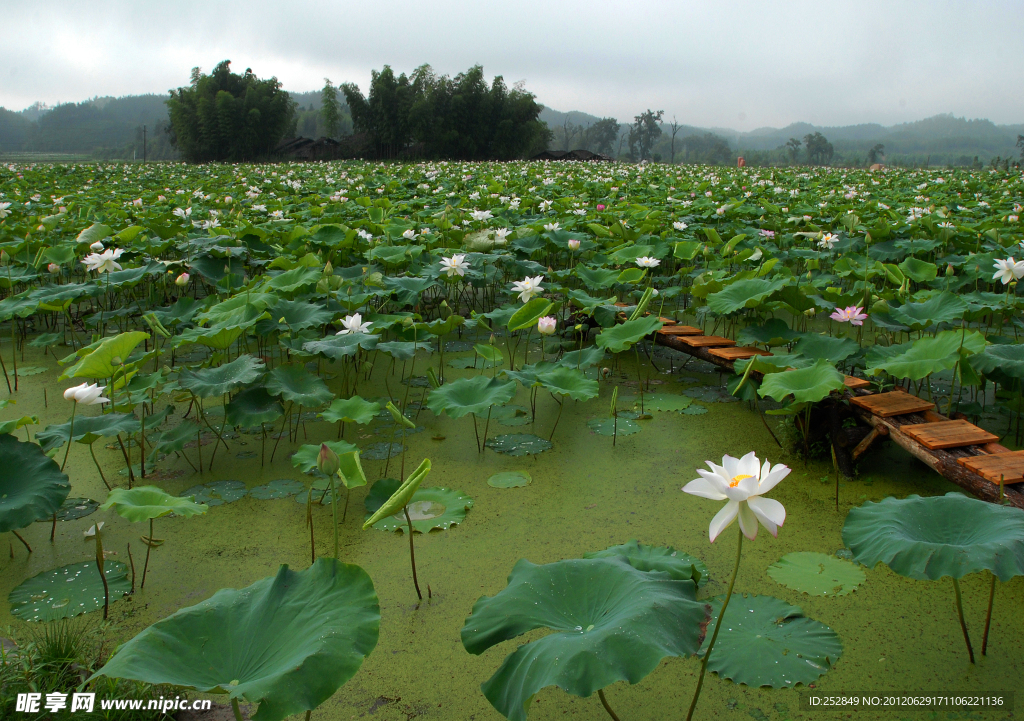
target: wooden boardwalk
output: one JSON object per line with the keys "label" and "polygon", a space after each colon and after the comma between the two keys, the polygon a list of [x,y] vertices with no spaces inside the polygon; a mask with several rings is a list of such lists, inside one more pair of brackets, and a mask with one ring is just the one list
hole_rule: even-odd
{"label": "wooden boardwalk", "polygon": [[[950,419],[936,412],[934,404],[899,390],[887,393],[874,393],[868,389],[870,382],[847,375],[844,397],[855,417],[870,430],[852,451],[842,448],[855,461],[878,440],[887,437],[945,478],[984,500],[999,502],[1001,480],[1005,499],[1013,506],[1024,509],[1024,451],[1011,451],[998,443],[998,437],[962,419]],[[655,334],[656,343],[698,358],[725,370],[732,371],[735,360],[769,353],[756,348],[737,347],[734,341],[716,336],[706,336],[697,328],[677,325],[663,318],[667,325]],[[840,450],[841,445],[832,437],[833,449]]]}

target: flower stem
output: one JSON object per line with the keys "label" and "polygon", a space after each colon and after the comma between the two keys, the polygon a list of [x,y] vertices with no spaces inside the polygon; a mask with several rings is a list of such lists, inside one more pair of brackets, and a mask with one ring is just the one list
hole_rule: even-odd
{"label": "flower stem", "polygon": [[726,610],[731,598],[740,563],[743,537],[742,529],[739,531],[736,559],[732,575],[723,605],[718,617],[714,631],[707,650],[702,660],[700,673],[696,689],[685,720],[690,721],[692,717],[700,695],[710,656],[718,636]]}
{"label": "flower stem", "polygon": [[987,609],[985,627],[983,637],[983,643],[981,652],[983,656],[987,654],[987,646],[991,619],[994,599],[994,594],[997,580],[995,575],[991,573],[990,596]]}
{"label": "flower stem", "polygon": [[75,413],[77,409],[77,401],[74,401],[73,408],[73,412],[70,423],[68,445],[66,449],[65,457],[61,465],[60,471],[63,471],[66,464],[73,437],[73,429]]}
{"label": "flower stem", "polygon": [[610,706],[605,696],[603,689],[599,689],[598,692],[599,698],[602,704],[609,715],[614,721],[620,721],[620,720]]}
{"label": "flower stem", "polygon": [[955,593],[955,597],[958,616],[961,627],[967,647],[971,664],[975,663],[974,655],[963,613],[961,591],[958,579],[954,577],[953,582]]}
{"label": "flower stem", "polygon": [[416,592],[419,600],[422,600],[422,595],[418,583],[417,573],[415,561],[413,535],[414,530],[411,518],[408,511],[408,506],[404,506],[403,509],[407,523],[409,537],[410,557],[413,579]]}

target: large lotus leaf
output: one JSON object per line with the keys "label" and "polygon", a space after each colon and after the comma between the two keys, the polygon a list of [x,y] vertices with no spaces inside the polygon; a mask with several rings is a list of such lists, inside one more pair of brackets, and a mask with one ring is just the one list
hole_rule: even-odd
{"label": "large lotus leaf", "polygon": [[204,323],[211,326],[218,325],[243,325],[247,327],[253,325],[259,320],[270,315],[263,315],[267,307],[277,302],[277,296],[269,293],[247,293],[237,295],[215,305],[199,315],[199,319]]}
{"label": "large lotus leaf", "polygon": [[385,353],[397,360],[407,361],[413,358],[417,349],[430,349],[431,345],[425,342],[401,341],[391,341],[383,343],[378,343],[375,349]]}
{"label": "large lotus leaf", "polygon": [[[653,393],[644,395],[644,408],[648,410],[676,412],[684,410],[689,407],[693,401],[693,397],[685,395],[672,393]],[[638,398],[635,403],[639,406]]]}
{"label": "large lotus leaf", "polygon": [[377,344],[378,336],[364,333],[351,333],[344,335],[332,335],[318,341],[305,342],[302,349],[313,354],[322,354],[327,357],[336,360],[356,355],[359,349],[372,350]]}
{"label": "large lotus leaf", "polygon": [[855,340],[848,338],[838,338],[815,333],[809,333],[802,336],[793,349],[793,353],[812,359],[823,359],[833,364],[841,362],[858,352],[860,347]]}
{"label": "large lotus leaf", "polygon": [[584,553],[584,558],[624,557],[634,568],[643,571],[660,571],[666,573],[675,580],[693,580],[698,586],[707,582],[708,570],[703,561],[684,552],[678,551],[671,546],[663,547],[640,544],[634,539],[624,544],[613,546],[601,551]]}
{"label": "large lotus leaf", "polygon": [[[292,455],[291,460],[292,465],[297,468],[303,473],[307,473],[317,468],[317,458],[320,451],[320,444],[307,444],[302,446]],[[348,442],[339,440],[340,441],[327,441],[326,444],[332,451],[339,455],[353,451],[357,451],[358,447]]]}
{"label": "large lotus leaf", "polygon": [[915,281],[921,283],[933,280],[937,277],[937,265],[912,257],[910,257],[901,262],[898,267],[906,276]]}
{"label": "large lotus leaf", "polygon": [[[842,653],[842,645],[837,635],[824,624],[803,616],[801,609],[774,597],[736,594],[732,598],[726,612],[725,623],[718,637],[708,664],[708,669],[727,679],[753,687],[792,688],[799,684],[809,684],[832,668]],[[720,596],[712,601],[712,622],[708,627],[701,653],[705,652],[719,615],[724,597]]]}
{"label": "large lotus leaf", "polygon": [[268,392],[275,396],[279,395],[285,400],[309,408],[314,408],[330,401],[334,398],[334,394],[329,390],[323,380],[307,371],[303,365],[297,364],[285,364],[275,368],[267,374],[265,385]]}
{"label": "large lotus leaf", "polygon": [[656,331],[662,327],[663,323],[656,316],[645,316],[602,330],[596,337],[596,343],[597,347],[616,353],[626,350],[631,347],[642,338]]}
{"label": "large lotus leaf", "polygon": [[189,297],[182,297],[169,307],[156,309],[151,311],[156,318],[165,326],[169,327],[173,325],[190,322],[200,307],[200,301]]}
{"label": "large lotus leaf", "polygon": [[176,347],[189,343],[195,343],[219,350],[224,350],[230,347],[243,333],[245,329],[236,325],[224,326],[216,325],[209,328],[198,327],[189,329],[180,335],[176,336],[173,343]]}
{"label": "large lotus leaf", "polygon": [[336,314],[320,306],[312,303],[301,301],[280,300],[276,305],[269,309],[270,319],[280,327],[286,327],[292,331],[296,331],[311,327],[322,326],[332,321]]}
{"label": "large lotus leaf", "polygon": [[196,370],[184,369],[180,372],[178,382],[181,387],[194,393],[201,398],[213,397],[223,395],[254,382],[263,375],[265,368],[263,360],[249,355],[241,355],[233,361],[217,367]]}
{"label": "large lotus leaf", "polygon": [[788,279],[780,278],[770,281],[760,278],[749,278],[734,282],[722,290],[708,295],[707,300],[707,306],[711,311],[725,315],[746,308],[753,308],[758,306],[765,298],[779,290],[787,284]]}
{"label": "large lotus leaf", "polygon": [[431,322],[425,326],[426,330],[432,335],[439,337],[446,335],[452,332],[457,328],[465,324],[465,318],[459,315],[453,314],[444,319],[438,319]]}
{"label": "large lotus leaf", "polygon": [[321,557],[311,566],[296,573],[283,564],[275,577],[264,578],[244,589],[221,589],[208,600],[180,610],[150,626],[118,649],[117,653],[90,680],[100,676],[187,687],[198,691],[230,694],[230,698],[260,704],[252,721],[279,721],[288,716],[319,707],[358,671],[363,661],[377,645],[380,618],[379,603],[371,580],[362,568]]}
{"label": "large lotus leaf", "polygon": [[10,434],[1,434],[0,439],[0,533],[23,528],[42,518],[50,517],[61,508],[62,503],[68,496],[71,488],[66,474],[62,473],[57,463],[45,455],[39,445],[20,441]]}
{"label": "large lotus leaf", "polygon": [[179,494],[179,497],[208,506],[217,506],[237,501],[246,496],[249,492],[244,482],[236,480],[222,480],[209,482],[191,487]]}
{"label": "large lotus leaf", "polygon": [[581,370],[585,370],[603,362],[605,358],[605,353],[604,349],[594,346],[589,346],[580,350],[565,353],[562,358],[558,361],[558,365],[571,368],[577,368]]}
{"label": "large lotus leaf", "polygon": [[421,463],[381,506],[370,516],[364,520],[363,529],[367,529],[382,519],[397,513],[408,505],[422,482],[431,469],[431,463],[429,459],[424,459]]}
{"label": "large lotus leaf", "polygon": [[335,399],[328,408],[319,414],[322,419],[329,422],[344,422],[362,424],[366,424],[372,421],[380,411],[382,406],[378,403],[367,401],[357,395],[347,399]]}
{"label": "large lotus leaf", "polygon": [[532,434],[505,434],[492,437],[485,441],[485,445],[496,452],[512,456],[535,455],[551,449],[553,444],[547,440]]}
{"label": "large lotus leaf", "polygon": [[584,283],[589,288],[597,290],[609,288],[615,284],[619,275],[618,271],[602,268],[592,268],[581,264],[576,267],[574,272]]}
{"label": "large lotus leaf", "polygon": [[511,721],[525,721],[533,696],[547,686],[555,685],[569,693],[585,697],[619,680],[637,683],[657,667],[663,658],[691,655],[699,648],[709,617],[708,605],[694,601],[695,585],[692,581],[672,580],[666,573],[637,571],[622,557],[566,560],[539,566],[524,559],[517,562],[510,574],[507,587],[494,596],[479,598],[461,631],[463,646],[476,655],[495,645],[541,627],[553,632],[516,649],[481,688],[494,707]]}
{"label": "large lotus leaf", "polygon": [[923,302],[908,303],[902,306],[891,308],[890,313],[891,317],[914,330],[919,330],[943,322],[949,322],[960,321],[968,308],[968,304],[958,296],[948,291],[944,291]]}
{"label": "large lotus leaf", "polygon": [[151,436],[147,438],[148,442],[155,447],[157,451],[164,453],[179,452],[190,442],[195,442],[200,432],[201,428],[195,421],[184,419],[176,426],[160,433],[157,437]]}
{"label": "large lotus leaf", "polygon": [[[434,529],[446,530],[464,520],[468,509],[472,507],[474,501],[463,492],[441,487],[417,488],[406,507],[415,532],[426,533]],[[386,478],[374,483],[364,501],[368,519],[399,489],[401,482],[396,479]],[[408,527],[404,511],[400,509],[396,514],[382,518],[372,525],[379,530],[405,532]]]}
{"label": "large lotus leaf", "polygon": [[133,522],[138,522],[161,517],[174,513],[179,516],[188,517],[206,513],[208,506],[193,502],[191,498],[172,496],[156,486],[140,486],[130,489],[114,488],[109,494],[105,503],[100,506],[101,510],[114,509],[117,514]]}
{"label": "large lotus leaf", "polygon": [[552,302],[542,297],[538,297],[532,299],[527,302],[514,313],[509,320],[507,326],[509,331],[517,331],[530,328],[536,325],[540,318],[546,316],[553,306]]}
{"label": "large lotus leaf", "polygon": [[516,383],[512,381],[504,381],[480,375],[456,380],[431,391],[427,400],[428,407],[438,416],[444,411],[450,418],[459,418],[471,413],[486,414],[491,405],[501,405],[510,401],[516,393]]}
{"label": "large lotus leaf", "polygon": [[[77,363],[62,374],[60,378],[73,378],[77,377],[94,379],[111,378],[122,363],[127,362],[131,353],[139,343],[151,336],[147,333],[140,331],[130,331],[103,340]],[[86,352],[83,348],[79,353]]]}
{"label": "large lotus leaf", "polygon": [[1002,344],[987,346],[983,352],[970,357],[970,364],[975,371],[982,373],[990,373],[995,370],[1019,380],[1024,380],[1024,345],[1012,344]]}
{"label": "large lotus leaf", "polygon": [[538,374],[537,379],[545,389],[554,394],[564,395],[578,401],[585,401],[595,397],[599,394],[599,386],[598,381],[587,379],[581,371],[574,368],[564,367],[557,368]]}
{"label": "large lotus leaf", "polygon": [[363,470],[360,459],[360,451],[354,450],[344,453],[338,454],[339,464],[339,473],[344,484],[349,489],[367,485],[367,479]]}
{"label": "large lotus leaf", "polygon": [[[141,430],[140,421],[131,413],[107,413],[94,416],[75,415],[73,422],[73,440],[90,444],[101,437],[112,437],[122,433],[133,434]],[[36,435],[36,439],[45,453],[65,445],[72,430],[70,418],[67,423],[51,425]]]}
{"label": "large lotus leaf", "polygon": [[261,386],[247,389],[239,393],[228,403],[224,407],[224,417],[227,425],[235,427],[250,427],[259,426],[264,423],[272,423],[281,418],[284,413],[283,406],[278,398],[269,394],[266,388]]}
{"label": "large lotus leaf", "polygon": [[532,481],[531,475],[525,471],[509,471],[492,474],[487,480],[488,485],[495,488],[506,488],[523,487],[529,485]]}
{"label": "large lotus leaf", "polygon": [[875,374],[884,371],[895,377],[919,380],[935,372],[951,369],[959,362],[961,354],[976,354],[985,349],[985,337],[976,331],[958,330],[943,331],[932,337],[925,337],[916,341],[907,349],[901,346],[899,354],[889,356],[884,348],[868,356],[866,373]]}
{"label": "large lotus leaf", "polygon": [[854,591],[866,578],[864,571],[858,566],[848,561],[824,553],[808,552],[795,552],[785,555],[768,569],[768,575],[779,583],[789,588],[812,595],[827,596],[842,596]]}
{"label": "large lotus leaf", "polygon": [[268,282],[268,286],[273,289],[284,293],[288,293],[307,285],[311,285],[317,282],[322,277],[322,273],[320,269],[301,266],[284,272],[274,277]]}
{"label": "large lotus leaf", "polygon": [[[72,617],[103,608],[105,597],[103,583],[95,560],[89,560],[42,572],[28,579],[12,590],[8,598],[13,615],[25,621],[52,621]],[[107,580],[109,601],[113,602],[130,592],[131,584],[127,577],[128,565],[118,561],[104,560],[104,574]]]}
{"label": "large lotus leaf", "polygon": [[765,375],[758,392],[761,397],[770,397],[777,401],[781,402],[792,395],[795,403],[817,402],[828,396],[830,392],[844,388],[844,377],[827,360],[819,359],[810,367]]}
{"label": "large lotus leaf", "polygon": [[935,580],[947,576],[960,578],[967,574],[987,569],[1004,581],[1024,573],[1024,511],[967,497],[957,492],[925,499],[914,494],[902,500],[891,497],[877,503],[869,501],[849,512],[842,531],[844,543],[852,550],[855,560],[869,567],[883,562],[896,573],[910,578]]}
{"label": "large lotus leaf", "polygon": [[762,326],[748,326],[738,333],[737,340],[740,344],[759,343],[772,346],[787,344],[802,337],[802,333],[792,330],[785,321],[779,318],[768,319]]}
{"label": "large lotus leaf", "polygon": [[783,354],[778,353],[768,356],[754,356],[749,359],[739,359],[734,364],[735,374],[743,375],[746,371],[748,364],[753,364],[753,370],[765,374],[809,367],[815,363],[814,359],[795,354]]}

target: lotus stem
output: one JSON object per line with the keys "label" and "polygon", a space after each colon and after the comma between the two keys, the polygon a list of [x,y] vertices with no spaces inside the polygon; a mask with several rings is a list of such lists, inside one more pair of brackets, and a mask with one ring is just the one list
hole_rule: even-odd
{"label": "lotus stem", "polygon": [[237,698],[231,698],[231,704],[234,715],[236,721],[244,721],[239,707],[239,703]]}
{"label": "lotus stem", "polygon": [[[277,435],[271,457],[271,462],[273,462],[276,451],[281,439],[282,434],[284,433],[284,429],[292,407],[292,401],[289,401],[289,405],[288,409],[282,418],[282,424]],[[289,427],[289,437],[290,435],[290,425]],[[339,432],[339,438],[341,437]]]}
{"label": "lotus stem", "polygon": [[140,585],[140,589],[144,589],[144,586],[148,569],[148,564],[153,543],[154,534],[153,527],[154,518],[149,518],[150,532],[147,544],[147,551],[144,566],[143,576]]}
{"label": "lotus stem", "polygon": [[6,367],[6,365],[2,358],[2,355],[0,355],[0,369],[2,369],[6,383],[8,388],[9,394],[13,393]]}
{"label": "lotus stem", "polygon": [[417,573],[415,561],[413,534],[413,526],[407,505],[403,509],[407,521],[409,537],[410,555],[412,573],[415,589],[419,600],[422,600],[422,595],[418,583]]}
{"label": "lotus stem", "polygon": [[[17,537],[19,541],[21,541],[26,548],[29,553],[31,553],[32,549],[25,539],[19,534],[14,530],[10,531]],[[13,559],[13,550],[11,556]]]}
{"label": "lotus stem", "polygon": [[724,602],[716,623],[715,629],[704,657],[701,663],[701,668],[696,689],[686,717],[686,721],[691,721],[694,712],[701,692],[710,656],[718,636],[727,607],[730,601],[738,571],[740,565],[743,536],[742,529],[739,530],[736,560]]}
{"label": "lotus stem", "polygon": [[549,436],[549,443],[553,438],[553,436],[558,424],[564,403],[564,401],[558,401],[556,397],[556,400],[559,404],[559,409],[554,426],[552,428],[551,432]]}
{"label": "lotus stem", "polygon": [[109,490],[113,489],[107,481],[97,460],[94,453],[93,444],[90,443],[89,446],[90,454],[104,483]]}
{"label": "lotus stem", "polygon": [[75,414],[77,409],[77,401],[73,401],[73,411],[70,423],[68,445],[66,449],[65,456],[60,468],[62,472],[66,464],[67,460],[73,437],[73,430]]}
{"label": "lotus stem", "polygon": [[127,545],[127,553],[129,558],[131,571],[132,575],[131,578],[131,589],[129,595],[133,594],[135,589],[135,570],[134,563],[130,548],[130,542]]}
{"label": "lotus stem", "polygon": [[315,563],[316,559],[313,522],[312,513],[312,488],[307,493],[306,511],[307,523],[310,529],[311,559],[311,563]]}
{"label": "lotus stem", "polygon": [[990,595],[988,604],[984,631],[982,648],[981,653],[983,656],[987,655],[987,648],[994,598],[994,594],[996,586],[996,576],[990,572],[991,576],[990,589]]}
{"label": "lotus stem", "polygon": [[962,598],[961,591],[958,579],[954,577],[952,578],[955,592],[956,607],[960,624],[968,651],[971,665],[975,663],[974,654],[963,613],[962,604]]}
{"label": "lotus stem", "polygon": [[336,482],[337,474],[334,474],[331,478],[332,512],[334,544],[334,558],[339,559],[339,531],[336,511],[337,507],[337,501]]}
{"label": "lotus stem", "polygon": [[104,591],[104,597],[103,620],[106,621],[108,617],[109,601],[109,589],[104,570],[104,554],[102,545],[100,524],[96,524],[95,528],[96,558],[98,568]]}
{"label": "lotus stem", "polygon": [[[485,425],[484,437],[483,441],[485,447],[489,428],[489,422],[491,415],[491,413],[493,406],[488,406],[488,413]],[[482,452],[482,446],[478,451]]]}
{"label": "lotus stem", "polygon": [[476,440],[476,444],[478,449],[478,453],[482,452],[480,443],[480,439],[476,419],[476,413],[471,414],[473,420],[474,430]]}
{"label": "lotus stem", "polygon": [[610,706],[608,702],[604,693],[603,689],[598,689],[598,695],[600,700],[605,709],[611,718],[615,721],[620,721],[620,720]]}

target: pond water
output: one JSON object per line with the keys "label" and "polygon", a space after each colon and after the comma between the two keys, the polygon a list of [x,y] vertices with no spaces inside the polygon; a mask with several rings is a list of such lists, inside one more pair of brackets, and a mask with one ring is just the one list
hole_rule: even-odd
{"label": "pond water", "polygon": [[[841,528],[848,510],[866,500],[959,490],[890,443],[877,445],[860,464],[858,479],[840,483],[838,513],[831,463],[804,462],[783,423],[769,420],[786,447],[781,450],[748,404],[717,402],[713,391],[686,394],[703,413],[654,410],[634,421],[640,430],[616,439],[593,432],[587,421],[606,417],[614,384],[621,398],[637,395],[635,367],[626,359],[602,381],[600,397],[587,403],[566,402],[549,450],[527,456],[478,451],[471,418],[450,419],[421,409],[413,420],[424,431],[404,434],[406,472],[427,456],[434,466],[422,487],[444,486],[472,497],[473,505],[459,525],[414,537],[420,585],[430,598],[418,603],[410,574],[407,538],[403,534],[361,529],[367,487],[353,489],[340,537],[342,560],[362,566],[373,580],[381,603],[380,643],[351,681],[313,713],[313,719],[499,719],[479,688],[521,641],[539,637],[539,631],[473,656],[464,650],[458,633],[477,598],[499,592],[517,559],[546,564],[637,539],[642,543],[673,546],[704,561],[711,574],[699,598],[723,594],[735,556],[736,525],[711,545],[707,525],[721,504],[683,494],[680,489],[706,461],[753,451],[794,470],[772,493],[788,510],[777,540],[762,529],[755,541],[745,543],[736,592],[776,596],[837,632],[844,650],[835,667],[816,682],[814,691],[834,696],[1011,693],[1024,677],[1024,632],[1018,618],[1024,601],[1024,578],[998,586],[988,652],[974,667],[967,660],[949,581],[921,582],[899,577],[883,566],[866,571],[867,579],[855,592],[839,597],[810,597],[774,582],[766,570],[785,554],[798,551],[842,552]],[[112,636],[124,641],[153,622],[227,587],[241,588],[275,573],[282,562],[300,570],[311,562],[305,504],[296,503],[286,480],[315,481],[292,467],[288,456],[302,444],[337,439],[338,425],[307,420],[293,445],[284,437],[273,461],[261,462],[261,435],[241,433],[228,439],[231,453],[218,452],[213,470],[199,473],[173,454],[157,464],[154,483],[173,493],[217,481],[240,481],[248,490],[278,481],[279,498],[243,497],[211,507],[205,517],[157,519],[154,534],[166,541],[151,552],[146,588],[111,605]],[[0,562],[0,592],[4,597],[26,578],[52,568],[89,559],[93,548],[81,534],[97,520],[105,521],[105,548],[126,563],[128,543],[140,574],[146,529],[107,511],[59,522],[53,544],[48,522],[21,531],[35,551],[30,554],[16,541]],[[751,719],[1009,718],[1009,710],[801,709],[805,688],[778,690],[751,688],[708,676],[696,718]],[[623,721],[682,719],[696,683],[698,659],[668,659],[638,684],[615,683],[605,691]],[[37,413],[43,426],[67,421],[71,407],[61,399],[53,357],[27,347],[24,365],[50,369],[21,379],[16,404],[3,418]],[[577,698],[552,687],[536,695],[530,719],[605,718],[597,697]],[[107,493],[86,448],[76,445],[67,464],[74,498],[103,501]],[[674,362],[675,373],[651,371],[651,393],[682,395],[685,389],[717,387],[724,382],[717,373],[700,373]],[[491,419],[488,437],[518,432],[548,438],[559,406],[544,392],[538,395],[535,422],[510,413],[514,426]],[[976,648],[980,647],[989,577],[974,574],[963,581],[965,612]],[[381,361],[357,389],[364,399],[405,392],[397,374],[384,383],[389,364]],[[345,439],[364,448],[387,439],[389,418],[377,418],[369,426],[346,425]],[[331,553],[331,507],[313,506],[316,554]],[[121,453],[97,442],[95,450],[107,477],[126,487]],[[362,460],[368,478],[397,477],[403,459]],[[486,482],[496,473],[528,472],[530,484],[499,489]],[[443,513],[429,500],[412,511],[421,520]],[[0,604],[0,626],[17,625],[7,604]],[[520,387],[513,403],[529,410],[530,396]],[[447,367],[449,380],[481,372]],[[417,372],[423,369],[438,356],[420,353]],[[464,356],[457,346],[444,354],[446,362]],[[410,402],[424,392],[413,386]]]}

